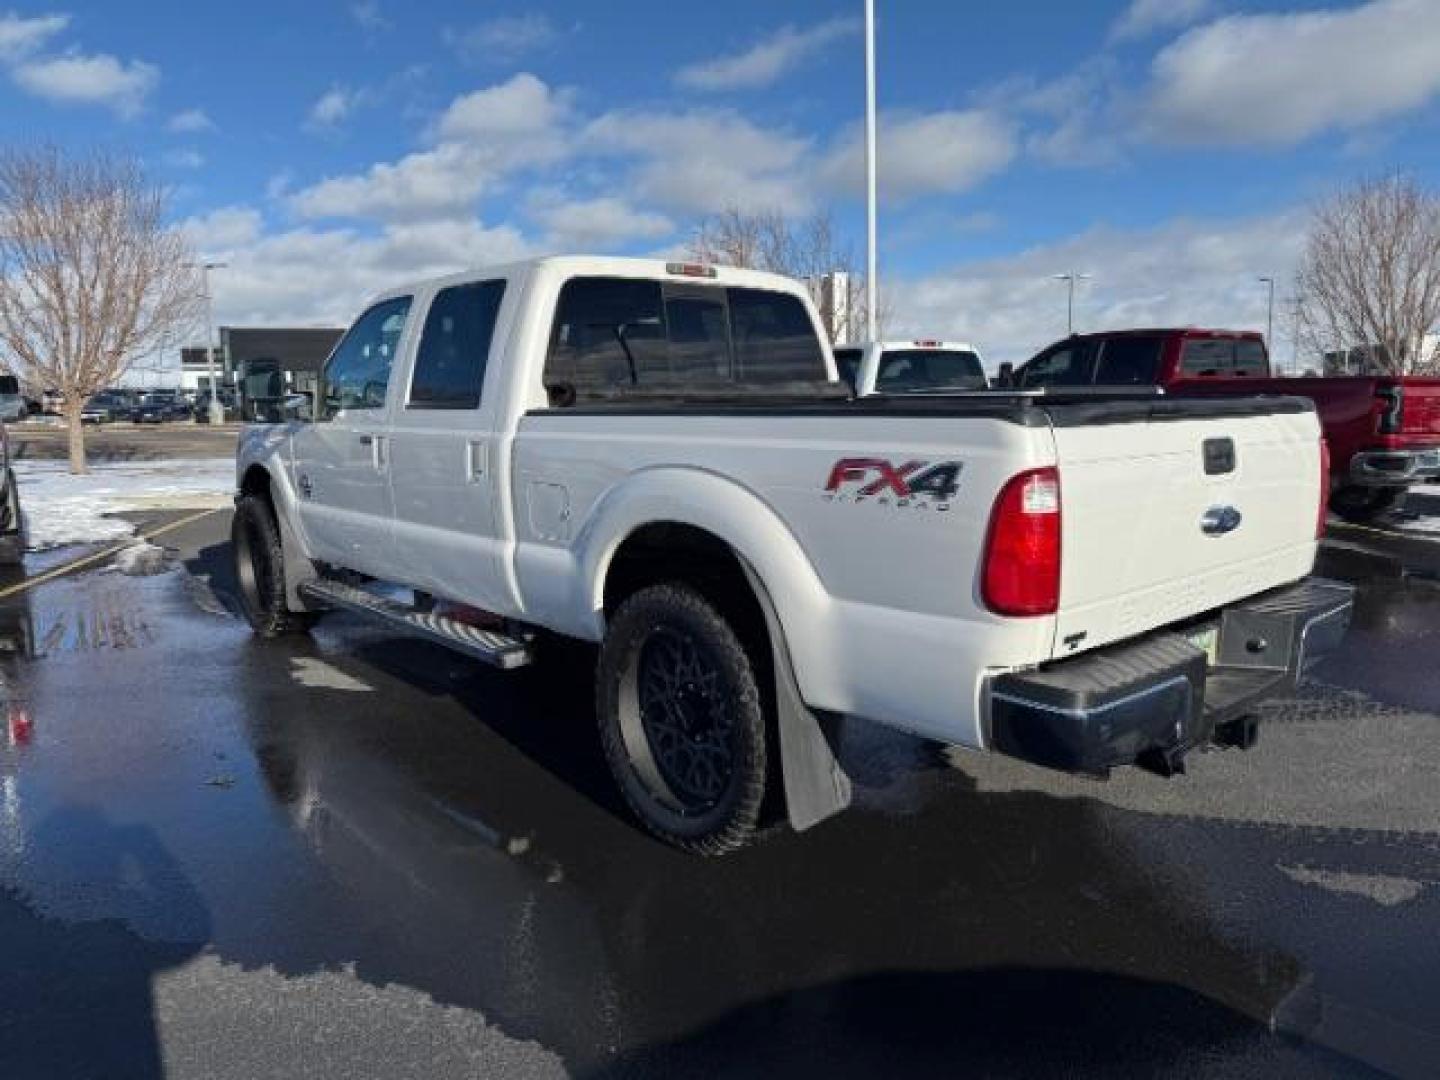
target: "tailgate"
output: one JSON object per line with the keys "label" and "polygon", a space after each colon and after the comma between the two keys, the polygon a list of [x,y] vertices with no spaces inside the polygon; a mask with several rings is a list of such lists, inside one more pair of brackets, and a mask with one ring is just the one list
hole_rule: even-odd
{"label": "tailgate", "polygon": [[1320,491],[1319,426],[1313,412],[1286,413],[1056,427],[1054,431],[1061,478],[1063,520],[1061,597],[1053,656],[1067,655],[1158,628],[1305,576],[1312,568]]}
{"label": "tailgate", "polygon": [[1403,408],[1401,416],[1401,435],[1409,437],[1429,437],[1440,443],[1440,379],[1422,379],[1406,378],[1400,380],[1403,390]]}

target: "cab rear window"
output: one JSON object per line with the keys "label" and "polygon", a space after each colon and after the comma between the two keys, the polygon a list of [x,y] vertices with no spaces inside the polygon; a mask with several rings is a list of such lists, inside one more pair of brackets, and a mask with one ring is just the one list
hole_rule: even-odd
{"label": "cab rear window", "polygon": [[828,377],[822,348],[805,305],[793,295],[766,290],[614,278],[574,278],[561,287],[544,380],[554,400],[604,399],[630,388],[680,389],[825,381]]}
{"label": "cab rear window", "polygon": [[882,393],[911,393],[932,390],[974,390],[987,388],[988,384],[980,359],[974,352],[964,350],[904,349],[886,351],[881,357],[876,378],[876,391]]}
{"label": "cab rear window", "polygon": [[1215,376],[1266,376],[1269,370],[1268,360],[1263,343],[1255,338],[1186,338],[1182,347],[1180,370],[1182,374],[1202,377]]}

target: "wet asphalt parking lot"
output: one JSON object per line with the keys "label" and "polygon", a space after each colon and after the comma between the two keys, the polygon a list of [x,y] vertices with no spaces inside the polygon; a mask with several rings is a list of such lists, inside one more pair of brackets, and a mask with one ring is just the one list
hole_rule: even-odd
{"label": "wet asphalt parking lot", "polygon": [[[233,613],[225,511],[165,533],[172,557],[160,573],[133,577],[99,566],[39,583],[0,582],[0,1077],[996,1075],[1434,1075],[1440,1055],[1440,544],[1339,529],[1321,569],[1362,587],[1349,645],[1293,697],[1270,705],[1258,748],[1197,756],[1181,779],[1126,772],[1103,784],[949,750],[857,723],[842,735],[858,805],[804,836],[778,830],[757,847],[722,861],[696,861],[653,842],[626,820],[600,760],[583,652],[516,673],[492,672],[428,644],[392,639],[347,616],[328,616],[308,638],[257,642]],[[32,578],[65,555],[30,565]]]}

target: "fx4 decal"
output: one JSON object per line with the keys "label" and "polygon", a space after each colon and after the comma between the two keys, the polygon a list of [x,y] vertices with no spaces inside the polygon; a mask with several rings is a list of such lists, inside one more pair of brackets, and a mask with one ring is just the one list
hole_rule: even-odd
{"label": "fx4 decal", "polygon": [[825,498],[829,501],[856,503],[873,501],[879,505],[947,511],[958,490],[963,463],[958,461],[930,462],[914,460],[896,464],[883,458],[840,458],[832,467],[825,489]]}

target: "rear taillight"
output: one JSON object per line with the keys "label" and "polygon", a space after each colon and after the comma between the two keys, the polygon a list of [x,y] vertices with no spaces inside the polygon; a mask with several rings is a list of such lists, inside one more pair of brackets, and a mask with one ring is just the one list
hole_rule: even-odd
{"label": "rear taillight", "polygon": [[1404,387],[1397,384],[1376,389],[1377,433],[1384,435],[1392,435],[1402,433],[1403,423]]}
{"label": "rear taillight", "polygon": [[1060,479],[1057,468],[1049,467],[1021,473],[1007,482],[997,498],[990,521],[982,578],[982,596],[987,608],[1001,615],[1026,616],[1054,614],[1058,607],[1061,563],[1061,522]]}
{"label": "rear taillight", "polygon": [[1326,529],[1330,483],[1331,455],[1327,440],[1322,436],[1320,440],[1320,465],[1318,511],[1316,530],[1316,539],[1323,537]]}

